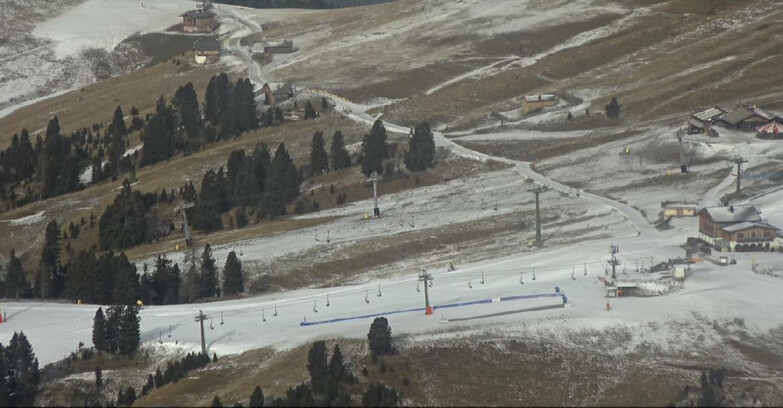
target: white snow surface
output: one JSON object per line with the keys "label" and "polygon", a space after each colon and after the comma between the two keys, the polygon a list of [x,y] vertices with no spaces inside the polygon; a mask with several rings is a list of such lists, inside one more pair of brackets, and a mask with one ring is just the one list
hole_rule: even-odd
{"label": "white snow surface", "polygon": [[83,50],[90,48],[103,48],[109,51],[132,34],[163,30],[181,21],[179,15],[185,11],[194,7],[195,2],[183,0],[89,0],[84,3],[55,18],[46,21],[38,25],[33,31],[33,35],[53,41],[57,58],[64,58],[77,55]]}

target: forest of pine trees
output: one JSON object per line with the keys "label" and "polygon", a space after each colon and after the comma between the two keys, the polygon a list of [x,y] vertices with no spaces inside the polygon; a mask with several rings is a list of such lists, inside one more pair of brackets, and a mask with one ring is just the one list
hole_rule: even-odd
{"label": "forest of pine trees", "polygon": [[93,319],[92,336],[93,346],[98,352],[115,353],[122,355],[132,355],[137,351],[140,345],[140,328],[139,307],[135,305],[114,305],[107,307],[105,315],[102,308],[98,308]]}
{"label": "forest of pine trees", "polygon": [[143,194],[138,191],[133,191],[127,178],[123,183],[122,189],[113,202],[108,206],[99,219],[99,245],[101,250],[128,248],[145,242],[150,238],[148,234],[148,219],[147,214],[150,209],[157,201],[159,197],[156,193]]}

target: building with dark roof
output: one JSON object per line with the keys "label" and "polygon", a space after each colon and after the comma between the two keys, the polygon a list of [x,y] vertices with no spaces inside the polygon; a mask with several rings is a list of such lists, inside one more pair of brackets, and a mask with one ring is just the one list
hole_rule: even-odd
{"label": "building with dark roof", "polygon": [[756,251],[773,249],[777,247],[776,238],[779,229],[762,221],[760,214],[753,205],[718,207],[705,208],[699,212],[699,238],[710,244],[716,249],[722,251]]}
{"label": "building with dark roof", "polygon": [[716,125],[729,129],[733,129],[747,131],[753,131],[758,127],[768,124],[774,117],[774,116],[760,108],[753,106],[748,107],[744,106],[730,111],[723,115],[715,121]]}
{"label": "building with dark roof", "polygon": [[183,31],[189,33],[208,33],[214,31],[217,27],[215,20],[216,13],[208,9],[199,9],[197,10],[190,10],[180,15],[183,19]]}
{"label": "building with dark roof", "polygon": [[195,62],[199,64],[213,63],[218,61],[221,49],[221,45],[220,42],[213,38],[200,38],[194,42]]}

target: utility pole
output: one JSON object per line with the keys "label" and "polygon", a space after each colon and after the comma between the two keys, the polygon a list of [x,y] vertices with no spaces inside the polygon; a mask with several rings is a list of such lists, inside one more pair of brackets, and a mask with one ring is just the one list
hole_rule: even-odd
{"label": "utility pole", "polygon": [[535,194],[536,210],[536,245],[542,245],[541,230],[540,208],[539,201],[539,195],[544,192],[548,191],[550,189],[545,185],[539,185],[527,191],[534,193]]}
{"label": "utility pole", "polygon": [[186,213],[186,209],[193,207],[195,205],[192,203],[185,203],[180,208],[182,212],[183,220],[183,227],[185,235],[185,241],[187,246],[192,246],[193,242],[191,233],[188,222]]}
{"label": "utility pole", "polygon": [[206,352],[205,341],[204,328],[204,324],[203,322],[208,319],[208,316],[203,314],[204,313],[200,310],[199,309],[199,314],[195,316],[194,321],[199,322],[200,324],[201,346],[201,350],[203,355],[207,355]]}
{"label": "utility pole", "polygon": [[418,282],[423,282],[425,297],[425,314],[430,316],[433,312],[429,302],[428,287],[431,287],[433,278],[426,270],[422,270],[418,277]]}
{"label": "utility pole", "polygon": [[377,172],[373,172],[369,181],[373,181],[374,203],[374,216],[376,217],[380,217],[380,211],[378,206],[377,183],[380,179],[380,178]]}
{"label": "utility pole", "polygon": [[741,155],[730,160],[729,161],[737,164],[737,182],[736,193],[739,194],[741,189],[741,165],[748,162],[748,160],[744,159]]}
{"label": "utility pole", "polygon": [[679,141],[680,158],[681,164],[681,173],[687,173],[688,171],[687,166],[685,160],[685,156],[683,144],[683,133],[684,133],[682,128],[681,128],[676,131],[676,136]]}

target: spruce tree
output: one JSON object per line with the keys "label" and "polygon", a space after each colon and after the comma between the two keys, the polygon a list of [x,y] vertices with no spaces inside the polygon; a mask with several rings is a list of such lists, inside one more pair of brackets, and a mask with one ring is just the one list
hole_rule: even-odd
{"label": "spruce tree", "polygon": [[383,173],[383,167],[382,160],[388,157],[388,150],[386,130],[381,120],[376,120],[373,125],[369,134],[365,135],[362,144],[362,158],[361,156],[362,172],[369,177],[373,172]]}
{"label": "spruce tree", "polygon": [[94,317],[92,331],[92,341],[94,346],[97,351],[107,351],[107,341],[106,337],[107,333],[106,321],[103,313],[102,308],[99,307],[96,312]]}
{"label": "spruce tree", "polygon": [[310,375],[313,391],[317,393],[323,391],[328,374],[327,351],[325,341],[315,341],[308,354],[308,363],[307,367]]}
{"label": "spruce tree", "polygon": [[147,384],[146,382],[145,387],[148,391],[150,391],[157,387],[156,386],[153,375],[151,374],[148,375]]}
{"label": "spruce tree", "polygon": [[379,382],[375,383],[370,385],[362,397],[362,406],[369,407],[392,407],[397,406],[401,403],[401,398],[394,388],[390,388]]}
{"label": "spruce tree", "polygon": [[272,217],[285,214],[285,205],[293,200],[298,194],[299,186],[302,181],[301,175],[299,172],[285,147],[284,143],[280,143],[271,162],[264,186],[264,192],[262,196],[261,205],[262,214]]}
{"label": "spruce tree", "polygon": [[157,368],[155,373],[154,382],[155,388],[161,388],[164,384],[165,386],[163,375],[160,369],[161,368]]}
{"label": "spruce tree", "polygon": [[223,294],[226,296],[234,295],[238,293],[242,293],[244,289],[242,274],[242,267],[241,262],[234,251],[231,251],[228,255],[223,271]]}
{"label": "spruce tree", "polygon": [[329,375],[334,381],[338,382],[348,380],[351,376],[344,364],[344,358],[340,348],[338,344],[335,344],[332,355],[328,365],[328,371]]}
{"label": "spruce tree", "polygon": [[323,110],[329,109],[328,108],[329,105],[327,99],[324,97],[322,97],[321,104],[322,111]]}
{"label": "spruce tree", "polygon": [[310,160],[311,168],[311,176],[313,176],[324,173],[328,171],[328,157],[325,148],[325,141],[322,132],[318,131],[313,135],[311,146]]}
{"label": "spruce tree", "polygon": [[407,169],[411,171],[419,171],[424,170],[433,166],[435,149],[434,136],[427,122],[423,122],[415,128],[413,136],[409,140],[409,147],[408,151],[405,155],[404,161]]}
{"label": "spruce tree", "polygon": [[127,128],[124,119],[124,115],[120,105],[118,105],[114,111],[112,123],[109,126],[108,130],[111,135],[121,137],[127,135]]}
{"label": "spruce tree", "polygon": [[317,114],[310,100],[308,100],[305,107],[304,112],[304,119],[313,119],[317,117]]}
{"label": "spruce tree", "polygon": [[212,407],[216,407],[218,408],[222,407],[222,404],[220,400],[218,395],[215,395],[212,402]]}
{"label": "spruce tree", "polygon": [[38,365],[38,361],[35,357],[32,347],[23,332],[15,332],[10,341],[6,353],[7,359],[5,363],[10,370],[8,382],[14,384],[15,391],[12,400],[18,406],[31,406],[37,391],[37,387],[40,380],[40,374]]}
{"label": "spruce tree", "polygon": [[615,96],[613,96],[609,104],[605,105],[605,114],[608,118],[612,118],[616,119],[619,118],[621,107],[617,100]]}
{"label": "spruce tree", "polygon": [[212,256],[212,251],[210,245],[206,243],[202,255],[202,259],[200,271],[200,277],[199,281],[200,285],[200,295],[204,298],[215,297],[217,286],[217,275],[215,263],[215,260]]}
{"label": "spruce tree", "polygon": [[264,405],[264,396],[260,386],[257,385],[254,389],[251,395],[248,407],[253,408],[262,408]]}
{"label": "spruce tree", "polygon": [[376,355],[386,355],[393,354],[391,329],[386,318],[384,317],[376,317],[373,322],[368,333],[368,344],[371,352]]}
{"label": "spruce tree", "polygon": [[107,308],[106,313],[106,350],[104,351],[111,353],[116,353],[118,350],[120,331],[120,327],[122,315],[123,307],[119,305],[112,305]]}
{"label": "spruce tree", "polygon": [[140,327],[138,313],[138,306],[134,305],[124,306],[121,317],[119,331],[118,348],[119,353],[123,355],[132,355],[138,350],[140,343]]}
{"label": "spruce tree", "polygon": [[331,168],[334,170],[350,167],[351,163],[351,159],[349,154],[345,147],[344,138],[343,134],[338,130],[333,135],[330,148],[330,156]]}
{"label": "spruce tree", "polygon": [[8,296],[17,298],[24,297],[28,297],[30,294],[30,286],[25,276],[25,273],[22,267],[21,261],[15,255],[15,250],[12,248],[7,267],[5,281],[6,292]]}
{"label": "spruce tree", "polygon": [[192,82],[188,82],[184,86],[180,86],[176,91],[172,100],[175,113],[184,127],[187,137],[193,139],[199,137],[203,128],[197,95]]}

